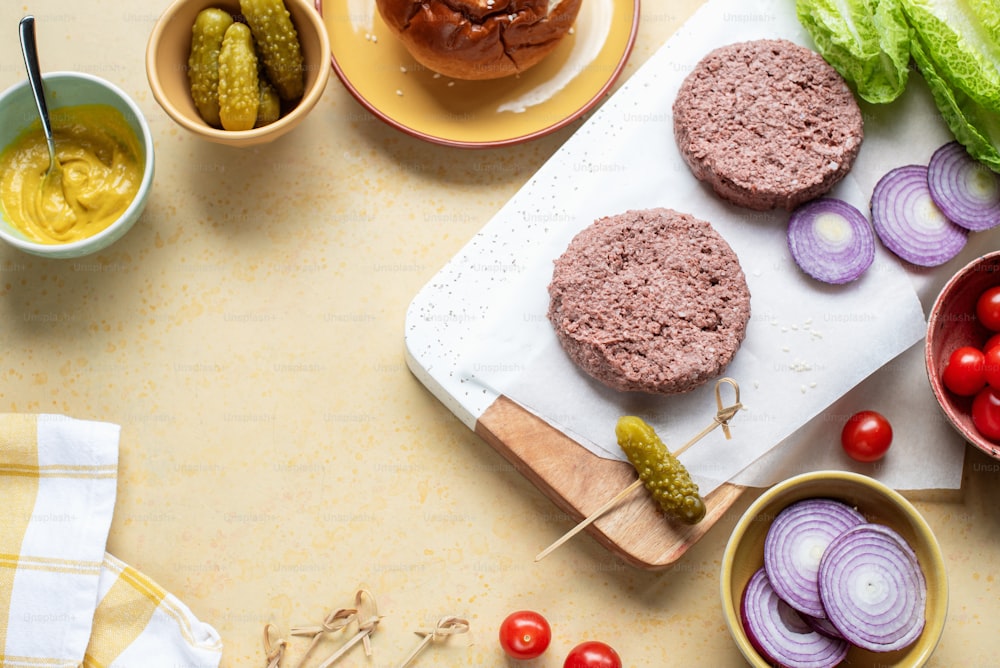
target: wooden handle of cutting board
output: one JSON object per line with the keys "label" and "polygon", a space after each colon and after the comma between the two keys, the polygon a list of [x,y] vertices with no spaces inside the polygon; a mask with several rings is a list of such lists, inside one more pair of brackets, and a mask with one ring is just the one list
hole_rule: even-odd
{"label": "wooden handle of cutting board", "polygon": [[[635,469],[628,463],[599,457],[547,423],[504,396],[499,396],[477,420],[475,431],[571,518],[578,521],[588,516],[608,499],[619,493],[636,479]],[[744,491],[744,487],[726,483],[705,496],[706,517],[696,525],[688,526],[670,520],[660,510],[650,495],[639,489],[584,530],[624,561],[641,569],[656,570],[669,567],[703,536]]]}

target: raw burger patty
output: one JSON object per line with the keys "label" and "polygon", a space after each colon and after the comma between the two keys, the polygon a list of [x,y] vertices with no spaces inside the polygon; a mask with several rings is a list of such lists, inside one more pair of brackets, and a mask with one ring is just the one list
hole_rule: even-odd
{"label": "raw burger patty", "polygon": [[757,210],[791,209],[826,192],[846,175],[858,154],[863,138],[863,121],[857,102],[841,76],[816,52],[783,39],[747,41],[718,48],[704,57],[683,82],[673,105],[674,135],[680,152],[696,177],[710,184],[719,196],[735,204]]}
{"label": "raw burger patty", "polygon": [[566,354],[588,374],[616,390],[666,394],[684,393],[720,375],[730,362],[743,340],[750,313],[750,295],[742,268],[734,251],[709,223],[667,208],[631,211],[599,219],[577,235],[554,264],[548,317]]}

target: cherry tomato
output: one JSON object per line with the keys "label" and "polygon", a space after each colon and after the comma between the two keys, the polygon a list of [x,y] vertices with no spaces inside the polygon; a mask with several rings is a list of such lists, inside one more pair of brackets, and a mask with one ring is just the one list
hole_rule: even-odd
{"label": "cherry tomato", "polygon": [[984,352],[984,377],[987,384],[995,388],[1000,388],[1000,347],[995,346]]}
{"label": "cherry tomato", "polygon": [[973,423],[978,431],[987,439],[1000,441],[1000,389],[992,387],[986,387],[976,394],[972,402],[971,415]]}
{"label": "cherry tomato", "polygon": [[857,461],[864,462],[873,462],[883,457],[891,445],[893,434],[891,424],[882,414],[871,410],[862,410],[850,417],[844,425],[841,436],[842,447],[849,456]]}
{"label": "cherry tomato", "polygon": [[984,370],[984,356],[982,351],[972,346],[962,346],[952,352],[942,373],[942,382],[949,391],[961,396],[971,396],[975,394],[985,385],[986,381]]}
{"label": "cherry tomato", "polygon": [[563,668],[622,668],[621,658],[613,648],[601,641],[585,641],[574,647],[567,656]]}
{"label": "cherry tomato", "polygon": [[987,352],[995,346],[1000,345],[1000,333],[991,336],[982,347],[983,353]]}
{"label": "cherry tomato", "polygon": [[984,291],[977,300],[976,307],[976,315],[981,324],[992,332],[1000,332],[1000,286],[995,286]]}
{"label": "cherry tomato", "polygon": [[502,622],[499,629],[499,641],[505,653],[512,658],[520,660],[536,658],[546,651],[551,641],[551,628],[546,619],[539,613],[527,609],[510,613]]}

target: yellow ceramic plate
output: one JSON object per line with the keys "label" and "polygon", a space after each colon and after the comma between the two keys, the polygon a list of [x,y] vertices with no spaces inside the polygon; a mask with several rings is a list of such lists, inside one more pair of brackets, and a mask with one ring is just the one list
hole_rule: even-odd
{"label": "yellow ceramic plate", "polygon": [[373,114],[407,134],[439,144],[464,147],[491,147],[512,144],[534,139],[569,124],[597,104],[618,77],[634,44],[639,17],[639,0],[585,0],[573,30],[548,57],[522,75],[489,81],[462,81],[440,76],[417,63],[382,22],[373,0],[316,0],[329,34],[334,70],[353,96]]}

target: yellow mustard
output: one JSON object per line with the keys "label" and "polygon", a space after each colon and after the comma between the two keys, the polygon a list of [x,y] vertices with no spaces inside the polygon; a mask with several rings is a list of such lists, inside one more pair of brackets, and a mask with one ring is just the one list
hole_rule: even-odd
{"label": "yellow mustard", "polygon": [[135,197],[143,177],[143,164],[140,143],[120,111],[108,105],[94,104],[60,108],[51,112],[57,158],[62,169],[46,178],[49,156],[40,122],[36,122],[0,155],[0,203],[8,220],[32,240],[42,243],[67,243],[93,236],[110,225],[127,209]]}

